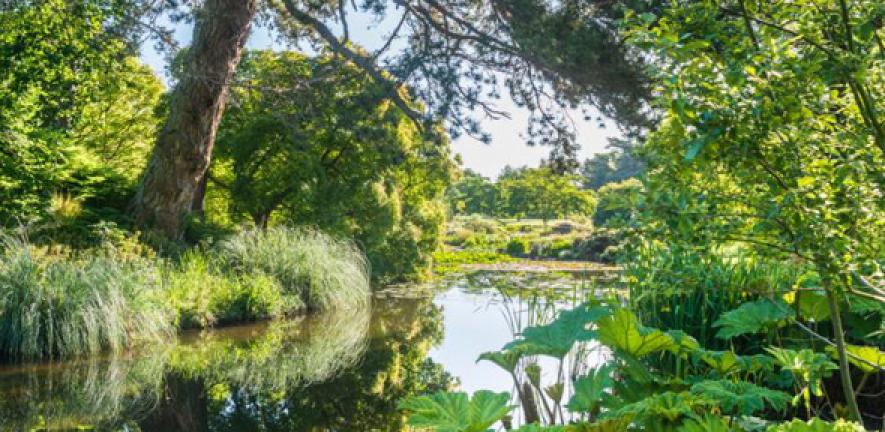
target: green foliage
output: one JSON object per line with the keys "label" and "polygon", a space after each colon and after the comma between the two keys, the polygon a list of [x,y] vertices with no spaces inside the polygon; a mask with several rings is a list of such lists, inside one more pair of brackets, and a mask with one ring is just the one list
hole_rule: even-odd
{"label": "green foliage", "polygon": [[70,357],[85,354],[95,354],[104,350],[118,352],[141,342],[158,342],[168,337],[172,330],[170,312],[162,299],[157,272],[143,262],[122,262],[109,257],[87,256],[82,259],[63,259],[39,256],[25,241],[4,237],[0,246],[0,335],[0,356],[16,360]]}
{"label": "green foliage", "polygon": [[818,396],[823,396],[822,379],[829,377],[834,370],[838,370],[838,366],[830,360],[827,355],[815,352],[810,349],[802,349],[798,351],[782,348],[770,347],[766,350],[773,356],[781,368],[791,372],[803,386],[802,390],[793,400],[793,404],[798,404],[800,397],[804,397],[807,406],[810,402],[811,395]]}
{"label": "green foliage", "polygon": [[736,346],[742,352],[744,345],[753,345],[753,340],[746,341],[739,339],[728,341],[716,337],[717,332],[714,324],[723,314],[770,294],[790,291],[803,269],[777,261],[763,259],[740,253],[732,258],[721,253],[701,252],[676,245],[648,245],[639,249],[625,265],[625,275],[630,291],[630,307],[646,325],[664,329],[680,330],[697,339],[700,344],[708,349],[727,349]]}
{"label": "green foliage", "polygon": [[[405,113],[384,97],[388,89],[358,68],[333,56],[308,57],[294,52],[251,51],[246,53],[237,70],[237,80],[244,85],[232,89],[231,100],[218,132],[216,158],[213,162],[208,202],[235,222],[248,218],[258,227],[294,222],[303,225],[313,225],[333,234],[354,238],[366,254],[371,264],[374,278],[385,281],[409,279],[428,275],[431,253],[438,248],[445,220],[443,196],[454,170],[446,137],[439,133],[421,133]],[[292,86],[294,82],[317,82],[309,86]]]}
{"label": "green foliage", "polygon": [[786,393],[759,386],[749,382],[743,381],[715,380],[717,381],[703,381],[692,385],[691,392],[716,403],[724,412],[736,415],[751,415],[762,412],[767,409],[785,411],[792,397]]}
{"label": "green foliage", "polygon": [[643,326],[635,315],[627,309],[619,308],[614,311],[612,315],[603,318],[598,321],[598,338],[600,342],[619,352],[638,358],[660,351],[675,348],[675,342],[670,335],[660,330]]}
{"label": "green foliage", "polygon": [[593,224],[598,227],[608,226],[613,224],[629,222],[634,218],[634,214],[639,208],[643,187],[641,182],[635,178],[631,178],[617,183],[610,183],[599,188],[597,192],[598,202],[596,210],[593,216]]}
{"label": "green foliage", "polygon": [[818,418],[814,418],[806,422],[799,419],[795,419],[786,423],[769,427],[767,432],[864,432],[865,430],[862,426],[852,422],[848,422],[840,419],[835,422],[828,422]]}
{"label": "green foliage", "polygon": [[557,318],[548,324],[528,327],[523,330],[520,338],[506,345],[504,350],[515,350],[525,355],[537,354],[550,356],[561,359],[570,351],[576,342],[590,340],[595,338],[596,332],[587,328],[592,323],[602,320],[611,313],[609,308],[602,306],[594,306],[588,303],[580,305],[573,309],[560,312]]}
{"label": "green foliage", "polygon": [[0,15],[0,171],[0,225],[16,225],[46,214],[53,193],[65,193],[86,201],[93,208],[111,207],[122,209],[148,154],[159,119],[155,112],[164,87],[148,68],[137,61],[120,34],[110,30],[128,18],[130,4],[93,0],[75,3],[52,0],[31,5],[27,2],[6,7]]}
{"label": "green foliage", "polygon": [[447,194],[453,214],[483,214],[493,216],[523,218],[538,218],[545,221],[562,217],[577,216],[582,217],[592,215],[596,207],[594,192],[580,189],[577,176],[559,175],[548,167],[543,166],[538,168],[505,169],[498,181],[494,183],[479,175],[468,170],[461,179],[451,187]]}
{"label": "green foliage", "polygon": [[176,263],[165,270],[166,298],[169,303],[177,312],[177,327],[187,328],[194,327],[203,328],[211,326],[266,319],[280,316],[285,313],[301,310],[305,307],[302,299],[298,296],[288,294],[277,280],[265,275],[261,271],[239,274],[224,274],[206,252],[189,251]]}
{"label": "green foliage", "polygon": [[781,325],[791,314],[786,304],[780,300],[761,299],[751,302],[744,303],[736,309],[723,313],[712,325],[719,328],[716,336],[723,339],[728,339],[745,334],[752,334]]}
{"label": "green foliage", "polygon": [[575,380],[574,385],[574,393],[567,405],[568,409],[573,412],[577,412],[594,413],[600,406],[607,396],[607,392],[615,385],[611,375],[613,370],[612,366],[604,365],[594,369],[591,369],[584,375]]}
{"label": "green foliage", "polygon": [[849,358],[849,362],[858,368],[865,374],[869,374],[876,373],[885,368],[885,353],[877,348],[872,346],[864,346],[848,345],[845,350],[850,354]]}
{"label": "green foliage", "polygon": [[509,405],[510,395],[506,393],[496,393],[489,391],[482,390],[475,392],[471,398],[465,393],[460,392],[452,393],[436,393],[431,395],[408,398],[401,403],[400,408],[409,413],[409,425],[418,428],[430,428],[439,432],[487,432],[491,426],[502,418],[514,408]]}
{"label": "green foliage", "polygon": [[585,188],[599,191],[603,188],[612,184],[628,182],[644,172],[644,162],[636,154],[636,146],[634,142],[616,139],[610,139],[608,147],[612,150],[597,153],[583,162],[580,169],[583,184]]}
{"label": "green foliage", "polygon": [[327,235],[315,230],[280,226],[261,231],[246,231],[220,242],[217,249],[218,259],[225,270],[240,274],[262,273],[274,279],[282,286],[284,293],[297,296],[309,310],[361,308],[368,304],[370,295],[369,272],[364,256],[352,242]]}
{"label": "green foliage", "polygon": [[434,273],[440,275],[460,271],[463,264],[488,264],[513,261],[513,258],[508,255],[501,254],[496,252],[490,252],[470,250],[451,251],[441,250],[434,253]]}

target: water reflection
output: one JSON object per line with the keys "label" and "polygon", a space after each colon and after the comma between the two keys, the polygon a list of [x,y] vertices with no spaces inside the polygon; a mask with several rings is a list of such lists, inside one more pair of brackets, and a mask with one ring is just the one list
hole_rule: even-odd
{"label": "water reflection", "polygon": [[[399,401],[408,396],[452,388],[457,385],[470,392],[483,387],[516,392],[509,376],[487,362],[475,363],[480,352],[499,349],[527,326],[548,323],[560,309],[580,303],[587,295],[586,284],[570,277],[536,274],[477,273],[445,281],[434,296],[412,298],[390,295],[376,301],[372,311],[355,311],[186,334],[177,341],[145,348],[129,355],[51,364],[0,366],[0,427],[1,431],[91,429],[105,431],[334,431],[405,430],[404,419],[396,407]],[[587,364],[587,352],[574,352],[568,360],[568,373]],[[523,369],[534,362],[542,366],[547,380],[557,371],[543,359],[528,359]]]}

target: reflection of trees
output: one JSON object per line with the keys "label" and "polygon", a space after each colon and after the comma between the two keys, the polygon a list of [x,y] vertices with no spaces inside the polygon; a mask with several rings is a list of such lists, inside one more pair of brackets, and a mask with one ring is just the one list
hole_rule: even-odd
{"label": "reflection of trees", "polygon": [[268,430],[399,430],[404,426],[396,404],[404,396],[447,388],[451,379],[439,366],[427,359],[428,348],[442,338],[441,311],[428,300],[389,300],[372,316],[369,311],[325,314],[294,321],[271,322],[247,327],[218,330],[132,358],[97,359],[55,367],[37,366],[0,374],[0,430],[71,429],[81,426],[93,426],[100,430],[121,429],[149,431]]}
{"label": "reflection of trees", "polygon": [[154,407],[162,388],[165,357],[168,347],[157,347],[149,355],[121,356],[110,358],[98,358],[55,364],[48,363],[7,368],[0,377],[0,431],[13,431],[41,429],[52,430],[70,430],[82,425],[96,425],[100,430],[121,427],[121,417],[137,417]]}
{"label": "reflection of trees", "polygon": [[340,430],[404,430],[403,418],[397,409],[397,402],[407,396],[426,392],[448,389],[452,379],[439,366],[427,358],[428,349],[442,338],[442,323],[440,311],[429,299],[419,300],[391,300],[372,319],[371,334],[365,354],[358,364],[345,368],[328,380],[295,387],[282,394],[249,391],[238,387],[230,389],[230,397],[216,399],[213,404],[212,430],[224,431],[253,430],[281,431]]}

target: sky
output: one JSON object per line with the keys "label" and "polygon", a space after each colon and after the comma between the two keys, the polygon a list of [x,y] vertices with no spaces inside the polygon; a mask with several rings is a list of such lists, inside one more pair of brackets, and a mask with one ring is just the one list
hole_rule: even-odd
{"label": "sky", "polygon": [[[487,145],[464,134],[452,141],[454,153],[459,154],[464,167],[494,179],[505,166],[537,166],[541,160],[548,156],[550,148],[541,146],[529,147],[524,137],[529,113],[526,109],[518,107],[506,96],[506,92],[501,92],[504,96],[495,102],[496,107],[510,114],[510,118],[488,119],[481,113],[476,114],[484,131],[488,132],[492,139]],[[584,120],[583,112],[573,111],[571,117],[575,123],[577,140],[581,147],[578,156],[580,161],[594,154],[605,150],[609,137],[619,137],[619,132],[612,122],[605,121],[606,128],[600,128],[595,120]],[[370,50],[382,44],[393,25],[389,22],[375,20],[366,15],[350,14],[348,22],[351,39]],[[287,48],[279,42],[268,28],[261,26],[254,26],[246,48],[282,50]],[[140,56],[164,81],[168,81],[166,57],[154,48],[152,43],[145,43]],[[192,24],[184,23],[173,24],[167,21],[160,23],[174,29],[176,39],[182,47],[190,43],[192,32]],[[592,118],[598,116],[591,110]]]}

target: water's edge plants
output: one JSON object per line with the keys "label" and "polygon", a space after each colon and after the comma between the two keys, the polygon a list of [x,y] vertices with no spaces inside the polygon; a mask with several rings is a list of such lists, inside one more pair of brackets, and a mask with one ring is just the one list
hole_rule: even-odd
{"label": "water's edge plants", "polygon": [[306,228],[275,227],[267,230],[242,232],[229,237],[212,246],[198,246],[174,258],[148,257],[129,254],[111,245],[92,250],[59,253],[48,248],[35,247],[22,237],[4,236],[0,245],[0,358],[13,361],[70,357],[107,351],[118,352],[142,343],[164,341],[181,328],[196,328],[260,320],[307,312],[337,310],[366,309],[370,301],[369,267],[365,258],[352,242]]}

